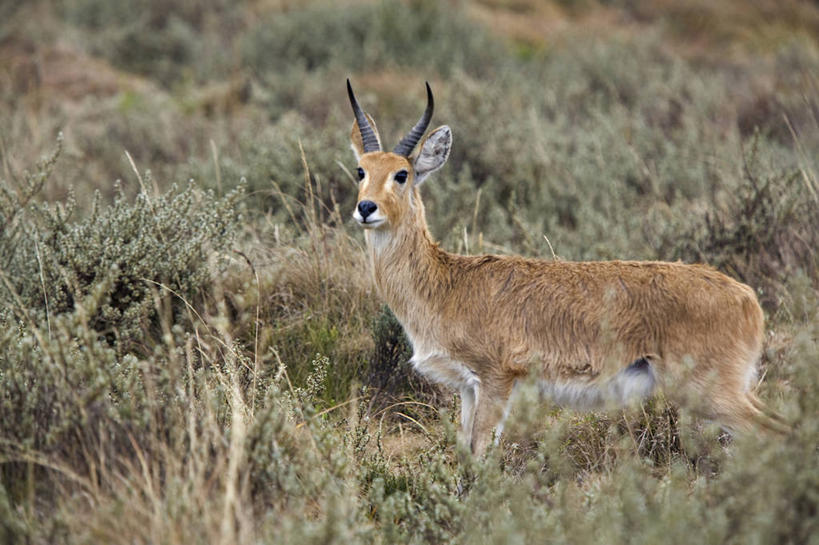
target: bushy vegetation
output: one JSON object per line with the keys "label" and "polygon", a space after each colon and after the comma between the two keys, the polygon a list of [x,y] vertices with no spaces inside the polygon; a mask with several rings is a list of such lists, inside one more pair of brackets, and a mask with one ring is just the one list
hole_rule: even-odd
{"label": "bushy vegetation", "polygon": [[[819,543],[819,394],[819,182],[819,8],[802,2],[665,2],[408,1],[278,2],[61,0],[9,3],[0,8],[0,339],[0,543],[498,543],[550,541],[580,543]],[[788,438],[729,437],[658,399],[620,412],[580,414],[549,407],[523,392],[502,444],[481,461],[456,446],[458,400],[412,373],[404,332],[374,291],[361,235],[348,219],[356,196],[348,140],[351,118],[342,82],[349,76],[386,142],[393,143],[421,113],[425,78],[436,92],[436,122],[453,126],[455,145],[449,165],[423,188],[431,230],[447,249],[468,253],[500,252],[577,259],[637,258],[707,262],[757,288],[768,318],[759,394],[794,426]]]}

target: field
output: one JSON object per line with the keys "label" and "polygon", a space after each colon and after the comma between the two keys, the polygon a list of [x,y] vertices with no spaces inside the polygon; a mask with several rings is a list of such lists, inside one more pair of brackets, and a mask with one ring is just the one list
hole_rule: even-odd
{"label": "field", "polygon": [[[255,543],[586,543],[819,544],[819,115],[819,4],[805,1],[391,0],[295,1],[281,0],[6,0],[0,11],[0,543],[244,544]],[[410,349],[399,324],[375,293],[361,233],[351,217],[356,198],[355,160],[348,143],[352,118],[344,86],[348,76],[390,148],[422,113],[426,79],[437,98],[433,126],[449,124],[455,137],[449,164],[422,187],[430,229],[445,249],[462,253],[506,253],[567,260],[650,259],[708,263],[755,288],[767,316],[766,344],[756,392],[794,427],[788,437],[730,436],[657,398],[637,407],[606,413],[577,413],[525,398],[518,403],[500,446],[478,461],[456,446],[459,404],[456,394],[428,383],[409,368]]]}

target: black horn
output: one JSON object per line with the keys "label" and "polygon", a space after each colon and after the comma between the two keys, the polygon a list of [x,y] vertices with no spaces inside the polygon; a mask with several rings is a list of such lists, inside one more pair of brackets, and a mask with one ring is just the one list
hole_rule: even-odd
{"label": "black horn", "polygon": [[411,130],[396,146],[393,151],[397,154],[407,157],[411,154],[413,150],[425,132],[431,120],[434,107],[434,102],[432,92],[428,82],[426,82],[427,100],[427,106],[422,116],[416,124]]}
{"label": "black horn", "polygon": [[377,138],[366,116],[362,110],[353,92],[349,79],[347,79],[347,90],[351,105],[361,134],[363,147],[364,152],[380,151],[380,146]]}

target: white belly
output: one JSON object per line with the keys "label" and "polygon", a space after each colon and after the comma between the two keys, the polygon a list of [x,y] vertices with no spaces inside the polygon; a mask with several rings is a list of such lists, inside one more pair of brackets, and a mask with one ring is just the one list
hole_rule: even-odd
{"label": "white belly", "polygon": [[559,405],[576,409],[594,410],[614,406],[621,406],[650,396],[655,389],[656,381],[652,367],[648,364],[640,366],[629,366],[604,382],[594,382],[566,381],[562,382],[540,381],[539,384],[542,395]]}

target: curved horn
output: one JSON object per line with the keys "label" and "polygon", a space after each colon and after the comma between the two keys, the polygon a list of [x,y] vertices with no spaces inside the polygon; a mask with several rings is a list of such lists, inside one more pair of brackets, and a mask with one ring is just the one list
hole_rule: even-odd
{"label": "curved horn", "polygon": [[377,138],[358,102],[351,87],[350,80],[347,78],[347,88],[348,94],[355,118],[357,122],[362,139],[364,152],[380,151],[380,146]]}
{"label": "curved horn", "polygon": [[420,140],[427,128],[431,120],[434,107],[434,102],[432,92],[428,82],[425,82],[427,94],[427,106],[422,116],[416,124],[411,130],[396,146],[392,152],[407,157],[411,154],[414,148]]}

